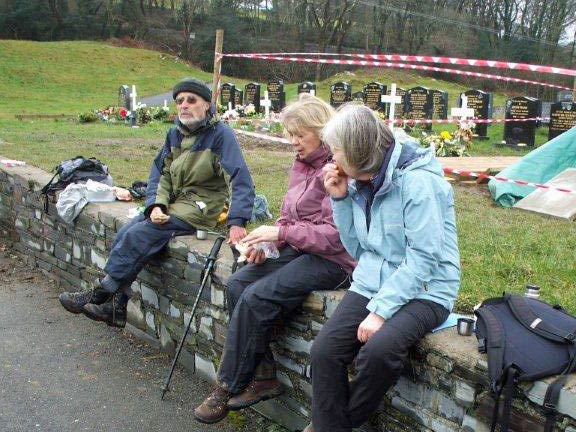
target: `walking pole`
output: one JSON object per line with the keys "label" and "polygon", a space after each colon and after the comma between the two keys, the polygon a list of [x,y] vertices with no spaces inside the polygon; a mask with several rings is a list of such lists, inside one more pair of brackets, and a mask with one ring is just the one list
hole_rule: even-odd
{"label": "walking pole", "polygon": [[162,391],[161,401],[163,400],[166,392],[169,390],[169,386],[175,367],[191,325],[197,307],[208,279],[212,272],[214,267],[214,264],[216,260],[222,244],[225,239],[223,236],[218,236],[210,252],[205,265],[203,278],[197,295],[193,305],[190,318],[188,322],[184,333],[179,344],[177,351],[173,360],[170,372],[165,381]]}

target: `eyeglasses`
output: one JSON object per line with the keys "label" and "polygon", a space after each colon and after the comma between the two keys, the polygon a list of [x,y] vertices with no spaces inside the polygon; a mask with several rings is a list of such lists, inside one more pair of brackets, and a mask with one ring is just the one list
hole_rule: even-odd
{"label": "eyeglasses", "polygon": [[175,101],[176,105],[180,105],[186,101],[189,103],[187,104],[194,104],[199,101],[197,97],[192,95],[189,95],[185,97],[179,97],[175,99]]}

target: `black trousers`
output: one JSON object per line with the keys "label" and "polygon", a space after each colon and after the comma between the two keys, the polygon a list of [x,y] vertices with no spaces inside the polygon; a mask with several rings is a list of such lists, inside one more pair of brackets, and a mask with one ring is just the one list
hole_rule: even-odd
{"label": "black trousers", "polygon": [[315,255],[298,252],[287,246],[280,250],[280,257],[276,259],[268,259],[262,265],[248,264],[237,271],[227,280],[227,295],[229,312],[231,315],[225,344],[218,375],[218,384],[233,393],[240,393],[247,386],[254,376],[256,368],[262,361],[269,361],[273,359],[269,346],[271,332],[278,318],[296,309],[313,290],[330,290],[347,283],[348,277],[340,265]]}
{"label": "black trousers", "polygon": [[[364,344],[357,340],[357,328],[370,312],[365,308],[370,300],[354,292],[348,291],[334,313],[321,330],[314,342],[311,352],[312,382],[313,389],[312,422],[316,432],[349,432],[355,427],[362,425],[376,409],[387,390],[396,383],[408,359],[409,349],[430,331],[445,321],[449,314],[448,310],[435,302],[424,300],[412,300],[399,310]],[[354,379],[349,383],[347,366],[356,358]]]}

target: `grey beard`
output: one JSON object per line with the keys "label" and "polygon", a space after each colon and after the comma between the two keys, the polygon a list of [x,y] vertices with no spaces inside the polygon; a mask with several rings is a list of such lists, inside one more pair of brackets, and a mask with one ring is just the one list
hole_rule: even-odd
{"label": "grey beard", "polygon": [[206,117],[205,116],[201,118],[187,118],[183,119],[183,118],[179,116],[179,119],[182,124],[188,128],[188,129],[193,130],[198,126],[205,121]]}

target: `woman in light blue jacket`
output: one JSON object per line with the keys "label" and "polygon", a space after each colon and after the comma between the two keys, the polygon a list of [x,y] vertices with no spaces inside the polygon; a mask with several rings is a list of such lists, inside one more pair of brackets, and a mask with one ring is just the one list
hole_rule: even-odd
{"label": "woman in light blue jacket", "polygon": [[[313,394],[312,423],[305,432],[350,432],[353,427],[360,426],[379,405],[382,397],[398,378],[408,358],[409,349],[427,333],[445,320],[452,308],[460,285],[460,268],[452,188],[444,179],[442,168],[430,149],[422,149],[404,134],[393,136],[389,128],[367,107],[355,105],[344,106],[325,126],[321,137],[330,145],[335,162],[324,168],[324,184],[332,199],[333,216],[345,248],[359,262],[353,273],[353,283],[335,312],[321,330],[314,343],[311,354]],[[356,356],[355,377],[349,384],[347,367]]]}

